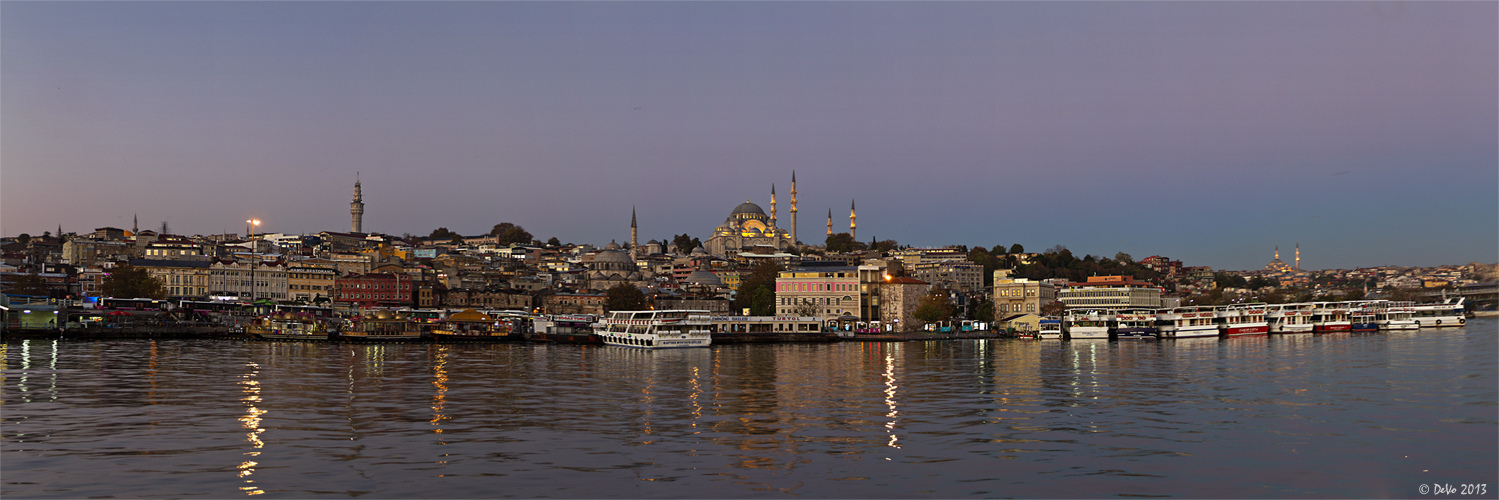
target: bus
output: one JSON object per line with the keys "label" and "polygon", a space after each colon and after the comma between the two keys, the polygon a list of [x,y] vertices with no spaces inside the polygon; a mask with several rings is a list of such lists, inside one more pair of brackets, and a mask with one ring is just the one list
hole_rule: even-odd
{"label": "bus", "polygon": [[158,312],[167,309],[172,301],[146,298],[120,298],[107,297],[99,299],[98,305],[98,309],[130,311],[154,311]]}

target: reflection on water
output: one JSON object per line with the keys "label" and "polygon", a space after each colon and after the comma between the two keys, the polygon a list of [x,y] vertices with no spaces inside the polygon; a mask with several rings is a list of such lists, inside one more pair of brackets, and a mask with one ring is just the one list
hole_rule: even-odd
{"label": "reflection on water", "polygon": [[1179,496],[1417,496],[1416,486],[1442,478],[1471,482],[1496,470],[1496,330],[1491,319],[1460,328],[1377,334],[1280,335],[1136,342],[1031,340],[753,345],[658,351],[614,347],[510,344],[372,344],[181,341],[9,341],[0,347],[4,493],[20,497],[221,497],[266,494],[296,497],[535,497],[786,496],[849,497],[1174,495]]}

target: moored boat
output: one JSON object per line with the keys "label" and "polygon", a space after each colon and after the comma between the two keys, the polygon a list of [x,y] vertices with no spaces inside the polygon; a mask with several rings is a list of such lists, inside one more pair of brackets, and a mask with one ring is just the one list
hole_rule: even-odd
{"label": "moored boat", "polygon": [[1062,321],[1060,318],[1048,316],[1039,320],[1038,325],[1038,337],[1043,340],[1056,339],[1061,339],[1063,334],[1062,327]]}
{"label": "moored boat", "polygon": [[1319,302],[1314,304],[1312,319],[1313,333],[1325,333],[1346,332],[1351,330],[1351,323],[1349,315],[1351,304],[1340,302]]}
{"label": "moored boat", "polygon": [[403,341],[415,341],[423,339],[421,324],[412,321],[403,314],[393,312],[386,310],[376,310],[354,318],[351,327],[343,330],[340,334],[341,339],[356,341],[390,342]]}
{"label": "moored boat", "polygon": [[1267,311],[1264,304],[1248,304],[1241,306],[1230,306],[1217,310],[1217,316],[1220,322],[1221,334],[1225,336],[1261,335],[1268,333],[1269,327],[1266,317]]}
{"label": "moored boat", "polygon": [[606,345],[650,349],[708,347],[711,343],[711,322],[707,310],[648,310],[644,311],[613,311],[604,321],[604,328],[596,333]]}
{"label": "moored boat", "polygon": [[1064,329],[1068,339],[1108,339],[1109,331],[1113,321],[1113,315],[1110,311],[1102,310],[1096,310],[1074,309],[1067,312],[1064,321]]}
{"label": "moored boat", "polygon": [[1355,332],[1373,332],[1379,330],[1378,325],[1376,311],[1381,301],[1373,302],[1361,302],[1351,305],[1349,312],[1350,320],[1350,331]]}
{"label": "moored boat", "polygon": [[1130,309],[1118,311],[1114,316],[1115,322],[1113,329],[1114,336],[1118,339],[1154,339],[1159,331],[1157,324],[1158,315],[1155,309]]}
{"label": "moored boat", "polygon": [[1380,330],[1406,330],[1419,329],[1421,325],[1413,318],[1415,310],[1411,302],[1385,302],[1376,311],[1376,321]]}
{"label": "moored boat", "polygon": [[1267,332],[1278,334],[1311,333],[1314,327],[1312,319],[1315,311],[1315,306],[1310,303],[1291,303],[1266,306],[1266,317],[1269,327]]}
{"label": "moored boat", "polygon": [[594,325],[597,320],[593,315],[578,315],[546,315],[537,317],[532,320],[532,330],[525,334],[527,340],[538,342],[565,343],[570,344],[603,344],[602,339],[594,334]]}
{"label": "moored boat", "polygon": [[1417,304],[1412,306],[1413,312],[1412,318],[1416,321],[1421,328],[1462,326],[1466,322],[1464,312],[1464,297],[1446,299],[1439,303]]}
{"label": "moored boat", "polygon": [[245,332],[252,337],[265,340],[297,340],[301,341],[318,340],[328,340],[330,335],[330,327],[328,322],[309,315],[282,312],[259,318],[245,327]]}
{"label": "moored boat", "polygon": [[513,319],[507,318],[496,318],[472,309],[466,309],[441,319],[432,324],[430,331],[433,340],[440,341],[510,341],[522,339]]}
{"label": "moored boat", "polygon": [[1163,338],[1217,337],[1221,331],[1216,321],[1216,309],[1210,306],[1185,306],[1162,311],[1156,314],[1161,323],[1158,335]]}

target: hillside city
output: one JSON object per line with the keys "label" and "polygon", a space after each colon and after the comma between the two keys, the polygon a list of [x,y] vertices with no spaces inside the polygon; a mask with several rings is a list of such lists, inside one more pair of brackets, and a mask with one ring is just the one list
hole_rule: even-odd
{"label": "hillside city", "polygon": [[[1166,307],[1250,302],[1333,301],[1381,297],[1415,301],[1436,291],[1489,284],[1499,277],[1499,265],[1475,263],[1424,268],[1392,266],[1322,270],[1301,270],[1299,245],[1283,261],[1278,247],[1263,269],[1229,271],[1189,265],[1165,256],[1077,256],[1060,244],[1037,253],[1020,246],[912,248],[891,240],[857,241],[856,213],[851,205],[848,232],[834,232],[831,212],[822,243],[809,246],[797,238],[794,177],[789,231],[777,217],[773,193],[769,215],[755,203],[741,203],[705,241],[687,234],[639,243],[633,212],[628,242],[599,246],[538,239],[519,225],[500,222],[489,233],[467,237],[440,227],[425,236],[362,233],[363,204],[356,184],[351,231],[297,235],[254,232],[260,221],[247,221],[246,234],[176,235],[164,222],[158,229],[100,227],[86,233],[56,231],[0,238],[0,283],[7,295],[86,301],[99,297],[135,297],[174,300],[309,305],[350,313],[369,308],[521,310],[549,314],[599,314],[623,308],[700,309],[716,314],[793,316],[906,325],[965,319],[1004,325],[1023,316],[1056,315],[1067,307]],[[938,313],[917,314],[920,307],[938,303]]]}

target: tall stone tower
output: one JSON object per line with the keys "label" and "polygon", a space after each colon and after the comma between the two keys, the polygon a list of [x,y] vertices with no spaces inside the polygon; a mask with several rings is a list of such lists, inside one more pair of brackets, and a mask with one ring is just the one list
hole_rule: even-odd
{"label": "tall stone tower", "polygon": [[630,254],[632,258],[637,258],[638,240],[638,232],[636,214],[636,210],[634,206],[632,206],[632,215],[630,233]]}
{"label": "tall stone tower", "polygon": [[851,241],[857,241],[856,230],[856,214],[854,202],[851,199],[850,226],[850,231]]}
{"label": "tall stone tower", "polygon": [[356,175],[356,182],[354,188],[353,200],[351,204],[352,225],[351,232],[356,233],[362,233],[362,218],[364,211],[364,204],[362,200],[362,188],[357,172]]}
{"label": "tall stone tower", "polygon": [[1300,270],[1300,266],[1299,263],[1300,259],[1299,250],[1299,242],[1297,242],[1295,249],[1295,265],[1293,269]]}
{"label": "tall stone tower", "polygon": [[833,226],[832,221],[831,210],[829,207],[827,222],[827,235],[830,236],[833,234],[832,227]]}
{"label": "tall stone tower", "polygon": [[797,193],[795,171],[793,170],[790,195],[790,207],[789,211],[791,216],[790,234],[792,246],[798,245],[797,220]]}

